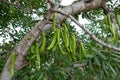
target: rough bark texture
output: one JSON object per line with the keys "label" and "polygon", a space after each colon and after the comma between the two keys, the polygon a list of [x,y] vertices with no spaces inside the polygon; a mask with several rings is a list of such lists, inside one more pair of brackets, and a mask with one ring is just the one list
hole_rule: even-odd
{"label": "rough bark texture", "polygon": [[[36,39],[37,37],[41,35],[41,30],[45,32],[49,30],[51,28],[51,24],[48,23],[48,19],[44,18],[43,20],[38,22],[29,33],[27,33],[24,37],[16,46],[11,53],[11,54],[16,53],[17,55],[17,57],[15,63],[15,72],[19,69],[25,66],[26,62],[24,58],[24,57],[27,53],[27,52],[32,44]],[[92,0],[92,2],[87,3],[86,4],[84,0],[82,0],[80,1],[75,3],[71,5],[65,7],[61,9],[61,11],[65,11],[64,12],[72,15],[82,12],[86,12],[93,9],[100,8],[103,2],[102,0]],[[10,56],[7,61],[5,65],[1,76],[1,80],[11,80],[10,70],[11,56]],[[63,21],[66,17],[60,14],[57,14],[57,22],[59,23]],[[46,17],[51,18],[51,14],[53,13],[49,13],[45,15]]]}

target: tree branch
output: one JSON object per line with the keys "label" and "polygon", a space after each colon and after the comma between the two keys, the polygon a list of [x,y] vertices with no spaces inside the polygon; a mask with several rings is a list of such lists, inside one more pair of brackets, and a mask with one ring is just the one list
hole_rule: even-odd
{"label": "tree branch", "polygon": [[[52,13],[51,12],[47,12],[47,14],[45,16],[48,18],[45,18],[41,21],[38,22],[29,33],[27,33],[24,37],[16,46],[12,51],[11,54],[8,59],[4,67],[3,71],[1,75],[1,80],[11,80],[12,76],[11,78],[10,71],[11,57],[13,53],[16,53],[17,57],[16,55],[15,68],[15,72],[23,65],[26,64],[26,61],[24,57],[25,56],[27,55],[27,52],[32,44],[37,38],[37,37],[41,36],[41,30],[45,32],[46,32],[51,28],[51,24],[48,23],[51,18],[52,20],[52,15],[51,17]],[[60,10],[64,11],[66,13],[73,15],[81,12],[85,12],[86,10],[86,12],[96,8],[100,8],[102,3],[101,4],[101,0],[95,0],[89,3],[84,3],[83,0],[80,0],[80,1],[73,4],[65,7]],[[66,16],[60,15],[62,14],[57,14],[57,23],[59,23],[63,21],[65,18],[66,20]]]}
{"label": "tree branch", "polygon": [[92,39],[103,46],[107,47],[108,48],[113,50],[118,51],[120,52],[120,48],[115,47],[108,44],[98,39],[93,33],[88,30],[89,29],[83,28],[85,27],[81,25],[74,17],[63,12],[58,10],[55,10],[55,12],[59,13],[66,16],[72,20],[74,22],[83,30],[84,30],[84,32],[88,34]]}

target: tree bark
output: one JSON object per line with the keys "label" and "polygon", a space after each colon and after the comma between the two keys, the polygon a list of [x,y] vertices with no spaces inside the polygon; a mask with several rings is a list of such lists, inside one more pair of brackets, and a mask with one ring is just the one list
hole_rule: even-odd
{"label": "tree bark", "polygon": [[[24,58],[25,55],[26,57],[27,52],[34,41],[41,35],[41,31],[47,32],[51,27],[51,23],[50,25],[49,22],[47,18],[42,19],[44,20],[38,22],[29,33],[27,33],[24,37],[16,46],[11,53],[11,54],[8,59],[3,69],[3,71],[1,75],[1,80],[11,80],[12,76],[11,78],[10,71],[11,55],[14,53],[16,53],[17,57],[16,55],[15,68],[15,72],[19,69],[25,66],[26,62]],[[89,11],[93,9],[100,8],[103,2],[102,0],[94,0],[88,3],[84,3],[86,2],[83,0],[80,1],[75,3],[71,5],[65,7],[60,10],[63,11],[66,13],[73,15],[81,12],[85,12]],[[60,15],[62,14],[57,14],[57,23],[59,23],[63,21],[65,18],[66,20],[66,16]],[[52,13],[47,12],[49,13],[44,16],[47,17],[50,19],[52,19],[51,15]]]}

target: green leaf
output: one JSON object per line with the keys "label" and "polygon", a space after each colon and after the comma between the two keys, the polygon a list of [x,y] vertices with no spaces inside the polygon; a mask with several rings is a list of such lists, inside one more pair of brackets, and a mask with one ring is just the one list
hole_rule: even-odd
{"label": "green leaf", "polygon": [[91,54],[86,54],[86,58],[88,58],[92,59],[95,55]]}
{"label": "green leaf", "polygon": [[110,58],[116,62],[119,62],[120,64],[120,59],[114,58]]}
{"label": "green leaf", "polygon": [[112,72],[116,75],[117,75],[117,73],[111,65],[112,64],[108,63],[107,64]]}
{"label": "green leaf", "polygon": [[106,75],[110,75],[109,74],[106,68],[105,62],[102,62],[102,68]]}
{"label": "green leaf", "polygon": [[99,61],[97,56],[95,56],[94,59],[96,65],[100,66],[100,61]]}
{"label": "green leaf", "polygon": [[112,56],[116,58],[120,59],[120,55],[116,55],[118,54],[111,53]]}
{"label": "green leaf", "polygon": [[90,59],[88,63],[90,70],[93,70],[93,68],[91,60]]}
{"label": "green leaf", "polygon": [[105,60],[108,59],[102,54],[104,53],[98,53],[98,56]]}

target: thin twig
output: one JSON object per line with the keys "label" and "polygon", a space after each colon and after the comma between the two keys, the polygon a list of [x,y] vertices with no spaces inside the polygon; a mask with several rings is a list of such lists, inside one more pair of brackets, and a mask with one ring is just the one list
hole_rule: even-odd
{"label": "thin twig", "polygon": [[79,67],[77,68],[82,67],[84,67],[88,64],[86,63],[80,63],[82,64],[79,63],[77,64],[72,65],[75,67]]}

